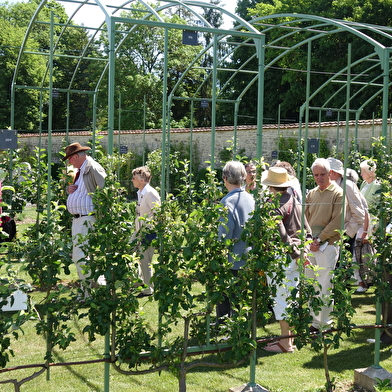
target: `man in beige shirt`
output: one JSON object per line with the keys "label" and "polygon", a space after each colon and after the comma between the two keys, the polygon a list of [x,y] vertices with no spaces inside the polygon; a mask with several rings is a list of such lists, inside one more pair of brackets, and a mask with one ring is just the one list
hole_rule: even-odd
{"label": "man in beige shirt", "polygon": [[313,313],[313,321],[310,330],[315,332],[326,327],[332,323],[330,315],[332,308],[332,301],[330,298],[330,292],[332,288],[331,275],[335,269],[339,254],[339,247],[336,242],[340,239],[339,229],[341,230],[343,207],[343,190],[334,182],[330,178],[331,172],[329,162],[323,158],[319,158],[314,161],[311,169],[317,186],[309,192],[306,198],[306,203],[305,214],[312,231],[313,241],[310,245],[310,251],[309,258],[311,263],[321,269],[315,274],[312,269],[306,269],[306,272],[309,277],[316,279],[320,286],[320,292],[319,296],[324,301],[324,305],[319,313]]}

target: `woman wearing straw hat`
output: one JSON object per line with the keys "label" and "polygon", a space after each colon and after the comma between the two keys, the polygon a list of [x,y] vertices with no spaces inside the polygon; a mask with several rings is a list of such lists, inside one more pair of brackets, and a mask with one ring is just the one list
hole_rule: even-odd
{"label": "woman wearing straw hat", "polygon": [[[292,288],[298,286],[299,280],[298,262],[301,260],[301,252],[300,248],[301,240],[298,235],[301,231],[302,223],[302,206],[294,196],[286,190],[293,184],[293,179],[283,167],[271,167],[269,170],[264,172],[261,183],[269,188],[270,192],[279,196],[280,207],[276,210],[276,214],[283,217],[278,226],[279,231],[283,243],[287,244],[291,247],[291,251],[287,255],[290,260],[289,264],[281,266],[285,272],[285,278],[276,288],[276,293],[273,309],[275,317],[279,322],[282,336],[291,336],[290,326],[284,318],[284,312],[288,305],[287,300]],[[277,353],[291,353],[294,351],[293,344],[293,338],[286,338],[268,344],[264,349],[270,352]],[[306,235],[306,240],[311,240],[312,237],[310,228],[305,218],[303,225]],[[273,276],[269,276],[267,272],[267,280],[269,285],[273,284]],[[283,255],[276,255],[283,261],[286,259]]]}

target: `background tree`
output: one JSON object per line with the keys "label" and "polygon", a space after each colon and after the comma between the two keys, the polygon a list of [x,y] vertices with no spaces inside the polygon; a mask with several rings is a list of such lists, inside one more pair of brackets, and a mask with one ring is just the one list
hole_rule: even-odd
{"label": "background tree", "polygon": [[[165,31],[159,27],[136,25],[129,23],[125,23],[117,25],[117,40],[122,43],[117,52],[116,73],[117,90],[121,95],[121,123],[123,129],[142,129],[144,125],[144,112],[146,128],[160,127],[162,114],[162,100],[163,78],[167,77],[168,94],[170,93],[189,65],[195,58],[200,50],[199,46],[182,45],[182,30],[170,29],[169,34],[168,75],[164,75],[164,53]],[[194,69],[187,73],[186,78],[174,94],[175,96],[190,97],[202,78],[204,70]],[[171,109],[171,115],[175,125],[180,126],[189,126],[189,104],[181,100],[174,100]],[[185,24],[184,20],[179,17],[176,12],[170,15],[162,15],[166,23]],[[145,14],[137,10],[133,10],[128,13],[123,13],[122,16],[140,20]],[[101,39],[104,50],[108,50],[107,34],[104,34]],[[107,90],[103,86],[102,95],[107,94]],[[117,107],[119,100],[119,93],[115,98]],[[118,123],[118,110],[116,122]]]}
{"label": "background tree", "polygon": [[[299,13],[352,21],[362,23],[376,23],[383,26],[390,26],[390,6],[387,2],[383,2],[375,4],[364,1],[354,3],[347,1],[340,2],[310,1],[274,0],[264,1],[239,0],[236,11],[246,21],[257,17],[285,13]],[[289,122],[298,121],[299,108],[304,102],[306,83],[306,69],[307,45],[296,49],[272,65],[265,74],[265,93],[264,122],[277,122],[279,105],[281,120]],[[352,62],[356,61],[372,50],[367,43],[350,34],[344,32],[337,34],[332,34],[316,40],[312,44],[312,59],[311,92],[329,79],[331,75],[343,69],[347,64],[347,56],[348,44],[352,44]],[[253,48],[245,47],[238,49],[232,59],[230,66],[238,67],[248,61],[254,53]],[[363,104],[376,91],[370,88],[355,97],[355,93],[361,86],[353,86],[350,106],[355,109]],[[252,86],[247,95],[246,106],[242,109],[247,116],[255,116],[256,110],[254,99],[256,86]],[[365,81],[369,82],[381,72],[380,68],[368,70],[369,64],[364,62],[353,71],[358,74],[366,70]],[[329,86],[322,91],[312,102],[312,106],[319,106],[325,103],[334,91],[333,87]],[[362,116],[370,118],[374,112],[376,116],[381,115],[379,102],[377,98],[365,107]],[[338,94],[332,107],[341,107],[345,105],[345,94]],[[282,34],[278,28],[267,33],[267,43]],[[239,86],[251,77],[246,75],[232,83],[233,90],[237,91]],[[269,64],[276,56],[276,51],[266,49],[266,55],[265,64]],[[295,41],[295,36],[280,42],[281,46],[290,47]],[[257,61],[250,61],[248,66],[256,71]],[[318,113],[311,112],[311,120],[318,121]],[[271,20],[267,22],[278,23],[279,19]]]}
{"label": "background tree", "polygon": [[[22,2],[11,4],[6,3],[0,6],[0,46],[3,56],[0,57],[0,89],[4,104],[0,107],[0,126],[4,128],[10,125],[10,112],[11,82],[13,77],[18,56],[28,26],[39,4],[38,0],[32,0],[26,3]],[[49,24],[33,24],[25,49],[31,54],[24,53],[16,82],[19,85],[48,87],[48,72],[47,68],[50,40]],[[40,107],[40,90],[28,89],[17,89],[15,96],[15,129],[33,130],[38,128],[41,112]],[[55,56],[53,86],[57,88],[74,88],[87,89],[89,76],[85,66],[80,67],[77,73],[73,72],[78,59]],[[80,29],[66,29],[64,36],[57,48],[62,54],[77,56],[87,43],[87,32]],[[54,17],[54,39],[55,45],[63,27],[58,24],[64,24],[68,18],[63,6],[55,1],[48,1],[47,6],[42,9],[39,16],[40,22],[49,22],[52,10]],[[87,118],[88,98],[76,95],[71,98],[78,110],[74,112],[70,118],[70,127],[85,128],[90,122]],[[65,94],[53,100],[53,129],[64,129],[66,120],[66,98]],[[44,91],[41,94],[43,103],[48,102],[48,93]],[[44,104],[42,109],[43,119],[47,116],[48,106]],[[73,80],[72,87],[68,84]]]}
{"label": "background tree", "polygon": [[[0,91],[2,104],[0,106],[0,127],[4,129],[10,126],[11,88],[11,84],[20,48],[30,18],[38,4],[31,3],[16,3],[12,5],[5,4],[0,6]],[[35,90],[20,90],[16,98],[15,107],[15,119],[17,119],[17,128],[31,130],[39,117],[39,93]],[[24,58],[20,66],[18,83],[22,85],[36,85],[44,75],[45,59],[30,56]],[[27,42],[27,47],[32,51],[38,50],[39,45],[35,40],[30,38]],[[37,103],[34,105],[30,104],[33,102]]]}

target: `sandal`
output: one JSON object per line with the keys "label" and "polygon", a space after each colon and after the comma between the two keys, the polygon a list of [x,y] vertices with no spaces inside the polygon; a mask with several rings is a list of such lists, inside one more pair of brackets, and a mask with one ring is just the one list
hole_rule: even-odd
{"label": "sandal", "polygon": [[264,350],[273,353],[294,353],[294,349],[289,349],[289,350],[283,347],[279,342],[276,342],[273,344],[268,345],[263,348]]}
{"label": "sandal", "polygon": [[[275,345],[279,343],[280,345],[279,341],[275,341],[277,340],[273,341],[272,341],[268,343],[267,344],[265,347],[269,347]],[[293,351],[297,348],[296,345],[294,345],[293,346],[292,345]]]}

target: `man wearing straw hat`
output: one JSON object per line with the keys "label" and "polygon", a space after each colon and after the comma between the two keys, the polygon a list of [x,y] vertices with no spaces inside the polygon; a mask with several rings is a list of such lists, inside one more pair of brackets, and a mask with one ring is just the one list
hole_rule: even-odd
{"label": "man wearing straw hat", "polygon": [[86,151],[91,147],[85,147],[76,142],[69,145],[65,148],[65,155],[62,161],[68,161],[77,171],[73,184],[69,185],[66,190],[68,195],[67,202],[67,209],[73,215],[72,226],[72,230],[73,248],[72,259],[76,266],[79,279],[84,282],[91,274],[84,269],[85,262],[79,262],[80,259],[85,258],[80,241],[79,235],[85,236],[90,228],[92,227],[95,221],[94,210],[91,194],[95,192],[97,188],[103,188],[105,181],[106,173],[102,166],[89,156],[86,155]]}
{"label": "man wearing straw hat", "polygon": [[307,269],[306,272],[309,277],[316,279],[320,286],[320,297],[325,304],[317,314],[313,313],[313,322],[310,328],[310,332],[317,332],[333,323],[330,316],[332,309],[332,303],[330,297],[330,292],[332,288],[331,275],[335,268],[339,254],[339,247],[336,243],[340,238],[339,230],[344,229],[341,227],[343,210],[343,190],[335,182],[331,181],[330,175],[331,170],[328,160],[323,158],[318,158],[313,163],[311,169],[317,186],[309,192],[306,198],[306,204],[305,215],[311,228],[313,237],[313,241],[310,245],[311,256],[308,257],[313,265],[320,267],[316,275],[313,270]]}
{"label": "man wearing straw hat", "polygon": [[[287,255],[287,263],[285,255],[276,255],[276,259],[282,264],[282,269],[285,275],[283,281],[277,284],[273,308],[276,320],[279,321],[282,336],[290,336],[291,332],[289,324],[285,319],[285,311],[288,306],[287,300],[292,289],[298,286],[300,276],[298,265],[301,261],[305,264],[309,261],[305,255],[309,250],[306,245],[302,255],[300,246],[301,242],[299,235],[303,226],[306,241],[312,241],[312,236],[311,231],[307,221],[302,222],[302,206],[295,196],[288,192],[288,188],[294,185],[296,179],[290,176],[285,168],[275,166],[264,172],[262,176],[261,184],[269,188],[270,192],[279,196],[279,208],[275,211],[277,216],[283,217],[278,223],[278,227],[282,242],[290,246],[290,251]],[[289,337],[284,339],[274,341],[263,348],[267,351],[275,353],[291,353],[294,351],[293,338]],[[275,277],[267,272],[267,280],[269,285],[274,284]]]}

